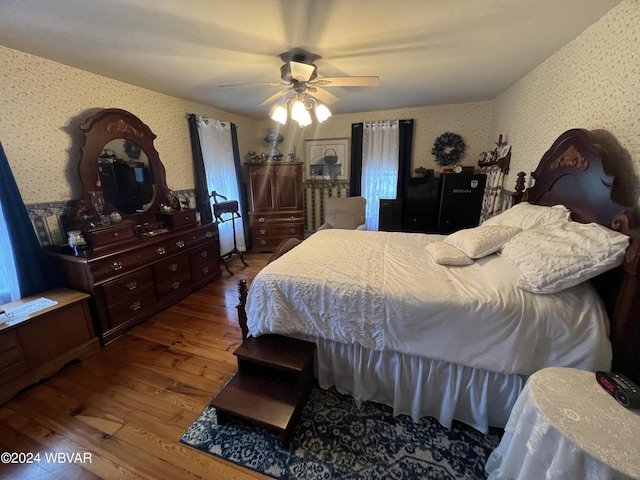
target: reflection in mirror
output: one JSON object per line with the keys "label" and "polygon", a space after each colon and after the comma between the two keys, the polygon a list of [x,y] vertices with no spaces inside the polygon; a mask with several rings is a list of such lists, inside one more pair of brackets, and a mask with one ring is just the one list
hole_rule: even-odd
{"label": "reflection in mirror", "polygon": [[128,139],[118,138],[107,143],[102,150],[98,159],[98,173],[103,193],[109,202],[121,212],[131,214],[145,211],[152,202],[155,191],[153,180],[153,174],[147,156],[140,146]]}
{"label": "reflection in mirror", "polygon": [[142,224],[157,221],[157,216],[160,212],[160,205],[166,202],[168,191],[165,169],[153,144],[156,135],[136,116],[124,110],[115,108],[101,110],[90,116],[80,127],[84,134],[84,143],[78,170],[82,185],[82,193],[79,199],[76,217],[81,222],[87,222],[86,213],[96,213],[91,204],[90,191],[102,191],[105,202],[104,215],[116,213],[124,220]]}

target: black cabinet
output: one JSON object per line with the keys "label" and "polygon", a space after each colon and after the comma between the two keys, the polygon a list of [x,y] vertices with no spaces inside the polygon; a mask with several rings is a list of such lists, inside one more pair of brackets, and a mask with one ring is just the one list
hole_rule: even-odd
{"label": "black cabinet", "polygon": [[379,225],[378,230],[382,231],[399,232],[403,231],[403,199],[380,199],[379,208]]}
{"label": "black cabinet", "polygon": [[411,178],[408,184],[406,197],[398,199],[381,199],[379,209],[379,231],[399,231],[419,233],[433,233],[448,234],[461,229],[475,227],[479,225],[486,180],[486,175],[482,174],[443,174],[438,178]]}
{"label": "black cabinet", "polygon": [[440,177],[438,220],[437,231],[442,234],[448,234],[461,229],[479,226],[483,198],[487,176],[483,174],[444,174]]}
{"label": "black cabinet", "polygon": [[403,220],[403,230],[407,232],[430,233],[437,232],[438,204],[439,178],[411,178],[408,183],[407,196],[404,203]]}

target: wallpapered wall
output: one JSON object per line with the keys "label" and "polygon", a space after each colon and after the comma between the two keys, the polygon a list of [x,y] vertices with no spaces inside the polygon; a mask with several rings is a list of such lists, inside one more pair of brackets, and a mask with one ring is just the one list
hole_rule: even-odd
{"label": "wallpapered wall", "polygon": [[[468,150],[461,163],[474,166],[480,152],[493,148],[498,135],[503,134],[512,146],[511,172],[504,185],[511,190],[517,171],[530,172],[557,136],[565,130],[578,127],[594,130],[603,144],[623,160],[608,173],[623,176],[618,199],[637,206],[640,201],[640,65],[637,54],[640,50],[640,0],[626,0],[493,101],[453,105],[433,106],[332,116],[324,125],[313,125],[302,129],[290,124],[281,130],[285,138],[279,149],[285,154],[294,151],[302,159],[306,139],[350,138],[351,124],[355,122],[415,118],[413,167],[438,168],[431,153],[433,142],[443,132],[452,131],[463,136]],[[115,107],[130,111],[141,118],[158,135],[155,144],[166,167],[169,186],[175,190],[193,189],[193,179],[186,113],[194,113],[233,122],[238,126],[240,152],[244,157],[249,150],[268,151],[268,145],[262,140],[272,122],[248,119],[120,82],[0,46],[0,137],[25,203],[57,202],[77,198],[80,186],[76,176],[82,139],[79,125],[97,109]]]}
{"label": "wallpapered wall", "polygon": [[[322,124],[315,124],[301,129],[294,122],[290,122],[279,128],[285,139],[279,147],[281,153],[286,154],[293,152],[294,145],[297,157],[303,159],[306,139],[342,138],[351,138],[351,123],[400,119],[414,119],[413,168],[421,167],[432,168],[438,171],[443,168],[435,163],[435,159],[431,152],[434,142],[439,135],[448,131],[456,133],[463,137],[466,147],[465,153],[460,163],[464,165],[476,165],[480,153],[486,149],[492,102],[482,102],[367,112],[352,114],[334,115]],[[259,122],[258,133],[262,144],[258,151],[268,152],[268,146],[263,139],[269,127],[280,125],[269,121]]]}
{"label": "wallpapered wall", "polygon": [[191,150],[186,113],[193,113],[232,122],[237,124],[240,150],[256,149],[256,122],[209,107],[192,103],[0,46],[0,138],[25,204],[76,199],[82,190],[76,173],[83,137],[79,127],[89,115],[103,108],[122,108],[139,117],[157,136],[154,144],[166,169],[168,186],[175,190],[192,189],[194,185]]}
{"label": "wallpapered wall", "polygon": [[620,190],[614,199],[640,208],[640,0],[626,0],[613,9],[601,19],[494,100],[489,139],[501,133],[508,135],[507,141],[512,145],[511,172],[504,185],[512,185],[518,171],[532,172],[542,156],[561,133],[572,128],[583,128],[594,131],[600,143],[608,150],[615,161],[608,164],[607,174],[620,176]]}

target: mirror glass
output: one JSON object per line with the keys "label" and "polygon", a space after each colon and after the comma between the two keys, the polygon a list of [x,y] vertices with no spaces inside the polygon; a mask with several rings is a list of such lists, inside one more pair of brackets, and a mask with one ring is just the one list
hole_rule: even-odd
{"label": "mirror glass", "polygon": [[153,182],[153,173],[147,156],[140,146],[129,139],[118,138],[108,142],[102,149],[98,159],[98,173],[102,191],[107,200],[116,208],[124,213],[131,214],[143,212],[148,209],[152,202],[155,190]]}

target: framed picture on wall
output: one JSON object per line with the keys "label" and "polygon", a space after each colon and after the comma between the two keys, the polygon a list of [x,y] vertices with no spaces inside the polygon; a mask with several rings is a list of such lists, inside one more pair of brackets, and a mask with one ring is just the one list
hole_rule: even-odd
{"label": "framed picture on wall", "polygon": [[305,140],[304,177],[307,180],[349,180],[349,170],[350,166],[349,161],[350,154],[348,138],[336,138],[334,139],[319,139]]}

